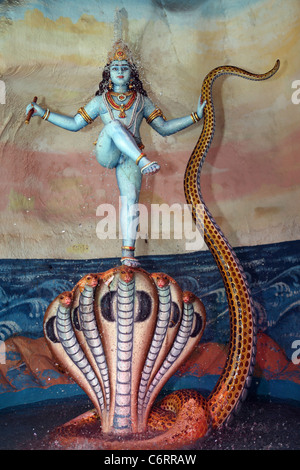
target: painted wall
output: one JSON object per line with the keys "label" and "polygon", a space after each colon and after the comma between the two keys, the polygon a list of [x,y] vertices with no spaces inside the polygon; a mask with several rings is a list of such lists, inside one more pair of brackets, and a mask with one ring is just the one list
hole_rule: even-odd
{"label": "painted wall", "polygon": [[[164,112],[168,119],[188,114],[195,110],[203,78],[214,67],[224,64],[233,64],[257,73],[268,71],[279,57],[282,67],[271,80],[259,83],[232,77],[220,78],[215,86],[214,99],[217,117],[216,134],[203,171],[202,179],[203,193],[208,206],[233,246],[266,244],[299,239],[299,121],[300,105],[292,103],[292,94],[297,102],[297,89],[292,88],[293,81],[300,80],[299,48],[299,20],[300,6],[298,0],[277,1],[271,0],[238,0],[227,2],[202,0],[194,1],[125,0],[120,4],[126,9],[125,38],[134,52],[145,87],[153,100]],[[100,218],[95,214],[99,205],[110,202],[118,206],[118,193],[113,170],[102,169],[95,160],[93,143],[102,127],[100,119],[75,135],[36,118],[28,126],[24,125],[24,109],[36,94],[41,105],[54,111],[72,115],[95,94],[113,39],[113,20],[118,1],[65,2],[33,0],[12,2],[7,0],[0,3],[0,153],[0,258],[94,258],[114,256],[119,252],[120,240],[100,241],[95,232]],[[142,133],[147,155],[162,164],[160,173],[144,181],[141,200],[148,208],[151,203],[184,203],[183,176],[187,160],[201,131],[199,124],[168,138],[159,137],[145,122]],[[138,254],[180,253],[185,251],[184,240],[138,240]]]}

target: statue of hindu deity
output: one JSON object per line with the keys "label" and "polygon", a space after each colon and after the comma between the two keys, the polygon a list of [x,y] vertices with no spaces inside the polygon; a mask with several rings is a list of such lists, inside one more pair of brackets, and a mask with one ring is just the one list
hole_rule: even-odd
{"label": "statue of hindu deity", "polygon": [[117,182],[122,202],[120,221],[122,233],[122,252],[121,263],[135,268],[140,264],[134,255],[138,223],[138,218],[132,208],[138,203],[143,175],[153,175],[159,171],[160,167],[159,163],[148,159],[145,153],[140,134],[140,128],[144,119],[156,132],[165,137],[178,132],[200,121],[202,117],[206,102],[201,103],[201,95],[198,101],[196,112],[179,118],[167,120],[160,109],[156,107],[148,96],[139,77],[138,71],[128,47],[123,40],[119,39],[114,43],[103,71],[103,76],[98,89],[94,98],[83,107],[81,107],[73,117],[59,114],[42,108],[34,101],[25,108],[27,114],[31,111],[32,116],[39,116],[44,120],[70,131],[76,132],[92,123],[99,116],[104,125],[99,135],[96,145],[96,158],[99,164],[106,168],[115,169]]}
{"label": "statue of hindu deity", "polygon": [[[214,81],[221,75],[228,74],[256,81],[269,79],[279,70],[279,59],[272,69],[262,74],[251,73],[235,66],[219,66],[208,73],[203,82],[201,92],[206,102],[202,132],[187,164],[184,179],[185,198],[191,206],[196,227],[203,228],[204,239],[216,262],[225,287],[230,323],[230,337],[227,359],[216,385],[206,399],[196,390],[178,390],[159,400],[158,395],[166,383],[195,349],[201,338],[206,324],[206,311],[201,299],[191,292],[182,290],[175,279],[164,273],[148,273],[139,267],[117,266],[105,272],[87,274],[70,291],[59,294],[48,307],[44,319],[44,333],[49,348],[58,364],[76,381],[89,397],[95,408],[55,429],[49,436],[48,447],[72,449],[82,445],[90,449],[129,450],[156,449],[180,449],[184,446],[195,444],[212,430],[227,426],[238,412],[250,389],[255,361],[257,328],[255,310],[245,273],[234,251],[209,211],[202,196],[200,181],[201,170],[213,138],[215,123],[212,89]],[[146,162],[145,166],[152,172],[157,171],[156,162]],[[93,115],[89,108],[88,116]]]}

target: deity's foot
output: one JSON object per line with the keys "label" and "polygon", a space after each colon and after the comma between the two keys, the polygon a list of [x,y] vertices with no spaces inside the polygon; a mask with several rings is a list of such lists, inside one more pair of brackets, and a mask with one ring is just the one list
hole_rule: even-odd
{"label": "deity's foot", "polygon": [[131,267],[138,267],[140,266],[140,262],[137,259],[133,257],[128,257],[126,256],[121,258],[121,264],[124,265]]}
{"label": "deity's foot", "polygon": [[141,170],[141,171],[143,175],[148,175],[157,173],[160,169],[160,165],[156,162],[149,162],[149,163],[143,166]]}
{"label": "deity's foot", "polygon": [[143,156],[139,161],[138,165],[141,170],[141,173],[144,175],[148,175],[157,173],[160,169],[160,165],[155,161],[154,162],[150,162],[146,156]]}

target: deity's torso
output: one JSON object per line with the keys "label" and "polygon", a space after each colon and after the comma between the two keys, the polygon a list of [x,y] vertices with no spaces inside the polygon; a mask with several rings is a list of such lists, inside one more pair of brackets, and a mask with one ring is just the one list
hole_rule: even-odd
{"label": "deity's torso", "polygon": [[119,94],[115,93],[106,92],[99,97],[100,117],[105,125],[114,120],[119,120],[139,142],[140,138],[140,129],[141,123],[144,117],[145,97],[139,93],[135,92],[126,96],[126,94],[120,93]]}

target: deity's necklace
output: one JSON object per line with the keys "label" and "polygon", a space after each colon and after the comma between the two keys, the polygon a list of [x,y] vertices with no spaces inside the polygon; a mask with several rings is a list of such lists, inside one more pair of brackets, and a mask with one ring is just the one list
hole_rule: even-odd
{"label": "deity's necklace", "polygon": [[[132,112],[131,118],[129,123],[125,127],[130,131],[132,135],[135,135],[136,131],[137,124],[137,120],[140,113],[143,112],[144,106],[144,96],[139,93],[137,93],[137,95],[135,103]],[[109,114],[112,121],[115,119],[113,115],[112,108],[109,104],[107,100],[107,94],[105,93],[101,96],[103,96],[103,101]],[[138,110],[140,103],[141,103],[140,109]]]}
{"label": "deity's necklace", "polygon": [[[119,118],[125,118],[126,116],[125,110],[126,112],[133,104],[136,98],[136,92],[119,93],[109,91],[106,93],[106,97],[108,102],[113,109],[120,111]],[[121,104],[119,105],[113,100],[112,95],[118,97],[119,101],[123,101],[132,93],[132,95],[127,104]]]}

